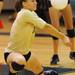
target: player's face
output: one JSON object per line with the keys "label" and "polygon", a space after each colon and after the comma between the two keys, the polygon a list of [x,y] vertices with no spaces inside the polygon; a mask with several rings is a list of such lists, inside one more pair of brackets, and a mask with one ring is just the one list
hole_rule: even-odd
{"label": "player's face", "polygon": [[32,11],[36,10],[37,6],[37,4],[36,0],[27,0],[27,1],[23,3],[25,3],[25,7],[30,10]]}

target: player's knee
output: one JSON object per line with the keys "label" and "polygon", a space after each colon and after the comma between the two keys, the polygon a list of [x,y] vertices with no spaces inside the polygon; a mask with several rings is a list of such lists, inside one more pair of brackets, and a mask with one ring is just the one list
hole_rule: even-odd
{"label": "player's knee", "polygon": [[75,37],[75,30],[73,29],[69,30],[67,30],[67,34],[69,38],[71,38]]}
{"label": "player's knee", "polygon": [[22,70],[24,67],[24,65],[21,65],[15,62],[12,62],[11,64],[12,68],[16,71]]}
{"label": "player's knee", "polygon": [[7,63],[9,66],[10,70],[14,72],[15,70],[15,72],[21,70],[25,67],[26,63],[26,61],[23,55],[19,53],[13,52],[9,54],[7,58]]}

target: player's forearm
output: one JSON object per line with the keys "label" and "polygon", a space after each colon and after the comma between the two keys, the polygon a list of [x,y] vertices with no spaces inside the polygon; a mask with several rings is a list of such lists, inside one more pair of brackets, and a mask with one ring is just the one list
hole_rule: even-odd
{"label": "player's forearm", "polygon": [[60,32],[55,28],[51,25],[50,24],[46,24],[46,25],[43,30],[47,33],[58,38],[62,39],[66,36],[64,34]]}

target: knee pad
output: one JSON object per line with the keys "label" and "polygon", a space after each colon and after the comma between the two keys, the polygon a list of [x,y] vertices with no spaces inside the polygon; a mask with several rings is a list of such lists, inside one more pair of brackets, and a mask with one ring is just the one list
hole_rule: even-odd
{"label": "knee pad", "polygon": [[52,35],[53,40],[58,40],[58,38],[53,36]]}
{"label": "knee pad", "polygon": [[11,64],[12,68],[16,71],[19,71],[23,69],[24,67],[24,65],[21,65],[15,62],[12,62]]}
{"label": "knee pad", "polygon": [[11,71],[11,72],[14,71],[12,72],[18,71],[24,68],[26,64],[26,62],[25,57],[21,54],[16,52],[12,52],[8,55],[7,60],[7,64],[8,64]]}
{"label": "knee pad", "polygon": [[69,38],[71,38],[75,37],[75,33],[74,29],[70,29],[72,30],[67,30],[67,34]]}
{"label": "knee pad", "polygon": [[28,61],[31,55],[31,52],[27,53],[29,54],[23,55],[24,56],[26,61]]}

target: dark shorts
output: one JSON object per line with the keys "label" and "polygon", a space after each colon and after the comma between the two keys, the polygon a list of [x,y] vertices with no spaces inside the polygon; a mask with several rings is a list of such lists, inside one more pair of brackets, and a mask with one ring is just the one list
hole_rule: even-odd
{"label": "dark shorts", "polygon": [[[24,56],[26,61],[28,61],[29,57],[30,59],[31,53],[32,52],[27,53],[29,54],[23,55]],[[8,57],[10,53],[9,52],[5,52],[7,53],[4,53],[4,58],[6,63],[7,61],[7,57]]]}
{"label": "dark shorts", "polygon": [[[70,4],[70,0],[68,0],[68,4]],[[50,7],[52,7],[51,2],[50,3]]]}
{"label": "dark shorts", "polygon": [[50,23],[50,21],[49,12],[44,10],[37,10],[36,12],[38,16],[48,23]]}

